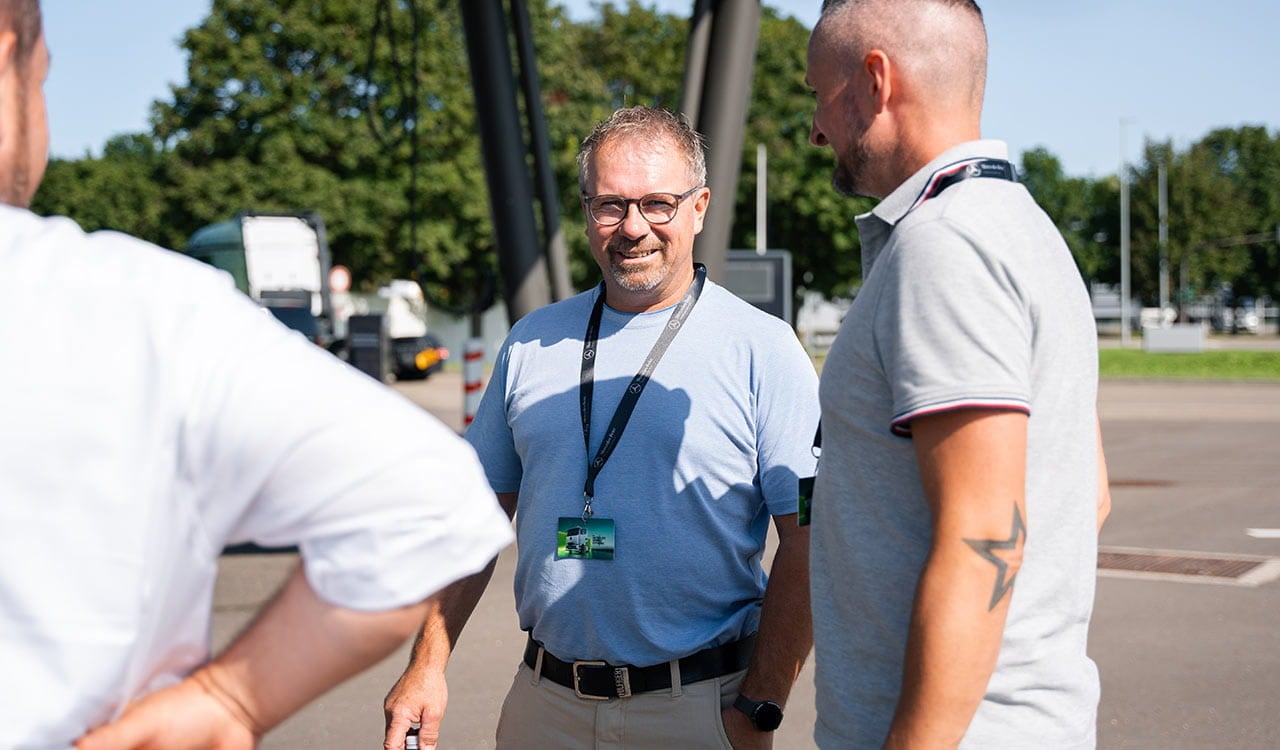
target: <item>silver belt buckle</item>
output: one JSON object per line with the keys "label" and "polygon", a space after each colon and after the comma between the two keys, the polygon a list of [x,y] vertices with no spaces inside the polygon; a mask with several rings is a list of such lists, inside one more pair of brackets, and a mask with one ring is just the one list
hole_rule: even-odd
{"label": "silver belt buckle", "polygon": [[[607,667],[607,663],[603,661],[573,661],[572,667],[575,694],[579,699],[594,700],[609,700],[611,696],[598,696],[583,693],[580,688],[580,667]],[[631,697],[631,692],[628,669],[621,667],[613,667],[613,674],[616,697],[623,698]]]}

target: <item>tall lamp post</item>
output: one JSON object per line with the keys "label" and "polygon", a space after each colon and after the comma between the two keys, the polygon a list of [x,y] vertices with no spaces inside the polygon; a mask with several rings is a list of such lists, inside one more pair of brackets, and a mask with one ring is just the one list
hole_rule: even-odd
{"label": "tall lamp post", "polygon": [[1159,304],[1162,316],[1169,305],[1170,288],[1168,270],[1168,185],[1166,160],[1162,158],[1158,168],[1158,188],[1159,192],[1158,201],[1159,224],[1158,229],[1159,255]]}
{"label": "tall lamp post", "polygon": [[1130,307],[1131,303],[1130,288],[1130,234],[1129,191],[1126,146],[1126,129],[1129,122],[1128,118],[1121,118],[1120,123],[1120,147],[1121,151],[1120,170],[1121,230],[1121,347],[1127,347],[1130,342]]}

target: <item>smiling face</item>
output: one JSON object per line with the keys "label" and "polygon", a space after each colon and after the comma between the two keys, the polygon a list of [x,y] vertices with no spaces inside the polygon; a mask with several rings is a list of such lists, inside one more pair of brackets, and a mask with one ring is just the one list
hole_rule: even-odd
{"label": "smiling face", "polygon": [[[629,205],[624,220],[613,226],[601,226],[588,216],[586,230],[592,253],[604,276],[607,302],[612,308],[625,312],[640,312],[658,309],[676,304],[693,280],[692,254],[695,236],[701,232],[710,194],[708,189],[700,188],[681,201],[674,218],[667,224],[651,225],[634,205]],[[679,148],[668,138],[651,139],[629,136],[618,136],[603,143],[594,153],[584,189],[589,196],[614,195],[635,200],[650,193],[682,194],[698,184]]]}
{"label": "smiling face", "polygon": [[39,37],[27,60],[19,60],[15,31],[7,30],[0,34],[0,102],[0,202],[14,206],[28,207],[45,172],[49,140],[43,84],[49,70],[49,55],[43,36]]}

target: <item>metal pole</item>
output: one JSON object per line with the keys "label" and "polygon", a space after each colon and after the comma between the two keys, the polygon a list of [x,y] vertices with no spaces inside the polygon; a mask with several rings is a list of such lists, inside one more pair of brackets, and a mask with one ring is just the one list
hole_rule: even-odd
{"label": "metal pole", "polygon": [[680,110],[696,128],[699,121],[700,107],[706,74],[708,51],[711,41],[711,33],[714,17],[711,6],[712,0],[695,0],[693,7],[685,66],[682,82]]}
{"label": "metal pole", "polygon": [[741,165],[761,11],[760,0],[714,0],[714,18],[698,121],[699,129],[708,139],[708,181],[712,198],[702,232],[695,241],[694,258],[705,265],[712,280],[723,280],[736,200]]}
{"label": "metal pole", "polygon": [[468,53],[471,76],[498,256],[509,322],[513,324],[524,315],[549,303],[550,299],[545,261],[539,248],[537,227],[533,212],[533,195],[526,163],[527,152],[520,124],[508,37],[501,0],[459,0]]}
{"label": "metal pole", "polygon": [[550,141],[542,105],[536,56],[528,10],[525,2],[516,0],[510,5],[519,62],[520,78],[523,90],[541,213],[545,253],[551,273],[552,298],[556,300],[566,299],[573,295],[568,267],[566,242],[561,224],[559,196],[550,154]]}
{"label": "metal pole", "polygon": [[1166,163],[1162,160],[1158,167],[1158,184],[1159,196],[1158,201],[1159,223],[1159,305],[1163,321],[1163,314],[1169,303],[1168,252],[1168,195],[1167,174]]}
{"label": "metal pole", "polygon": [[765,144],[757,144],[757,179],[756,202],[756,251],[758,255],[764,255],[767,251],[767,150]]}
{"label": "metal pole", "polygon": [[1122,118],[1120,131],[1121,153],[1120,172],[1121,232],[1121,345],[1126,348],[1130,342],[1130,223],[1129,206],[1129,193],[1127,159],[1125,149],[1125,132],[1128,121]]}

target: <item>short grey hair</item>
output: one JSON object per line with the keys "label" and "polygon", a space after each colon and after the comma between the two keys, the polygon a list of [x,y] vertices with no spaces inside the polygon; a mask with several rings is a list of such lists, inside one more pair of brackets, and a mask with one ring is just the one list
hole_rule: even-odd
{"label": "short grey hair", "polygon": [[590,169],[596,154],[605,144],[616,139],[629,138],[643,138],[650,141],[664,138],[673,143],[684,158],[689,175],[697,187],[705,185],[707,176],[705,154],[706,146],[704,137],[692,127],[685,116],[659,107],[634,106],[617,110],[606,120],[598,124],[582,142],[577,158],[580,190],[585,194]]}

